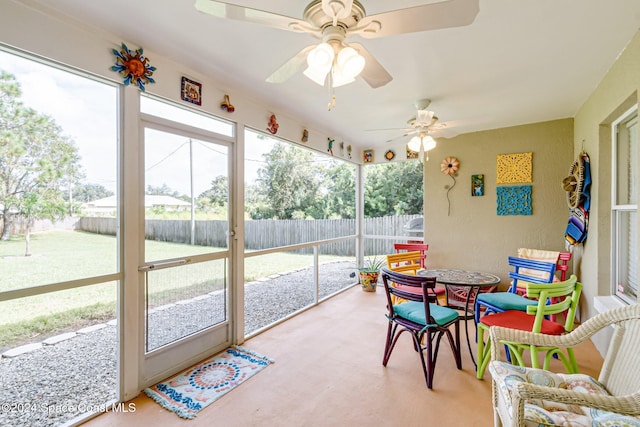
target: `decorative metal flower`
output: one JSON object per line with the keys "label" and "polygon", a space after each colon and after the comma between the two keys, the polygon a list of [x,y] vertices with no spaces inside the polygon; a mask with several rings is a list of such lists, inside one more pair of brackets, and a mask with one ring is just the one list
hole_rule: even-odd
{"label": "decorative metal flower", "polygon": [[442,162],[440,166],[441,168],[441,172],[448,175],[452,176],[458,171],[460,164],[457,158],[455,157],[446,157]]}
{"label": "decorative metal flower", "polygon": [[137,49],[134,55],[131,51],[123,42],[120,51],[114,49],[112,50],[116,58],[116,65],[112,66],[110,70],[118,72],[124,77],[124,84],[128,85],[132,83],[136,84],[140,90],[145,91],[145,84],[152,83],[156,81],[151,77],[156,68],[148,64],[148,59],[143,54],[143,48]]}
{"label": "decorative metal flower", "polygon": [[453,185],[444,187],[447,189],[448,212],[448,216],[450,215],[451,207],[451,201],[449,197],[450,192],[456,184],[455,175],[459,169],[460,163],[456,157],[446,157],[442,162],[440,166],[443,174],[450,176],[453,181]]}

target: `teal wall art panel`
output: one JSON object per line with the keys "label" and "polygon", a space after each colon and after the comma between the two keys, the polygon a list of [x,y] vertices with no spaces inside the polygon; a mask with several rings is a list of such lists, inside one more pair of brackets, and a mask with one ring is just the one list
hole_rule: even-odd
{"label": "teal wall art panel", "polygon": [[525,185],[523,186],[505,186],[497,187],[497,214],[502,216],[511,215],[532,215],[532,185]]}

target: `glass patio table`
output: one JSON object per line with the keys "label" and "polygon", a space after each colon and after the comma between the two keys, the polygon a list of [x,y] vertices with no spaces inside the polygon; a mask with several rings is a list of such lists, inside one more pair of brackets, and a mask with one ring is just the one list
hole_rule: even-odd
{"label": "glass patio table", "polygon": [[499,277],[492,274],[481,272],[452,269],[429,269],[425,270],[418,270],[417,275],[428,277],[436,277],[436,282],[445,286],[448,307],[464,311],[465,329],[466,337],[470,355],[472,361],[475,367],[476,363],[473,353],[468,328],[467,320],[474,319],[474,305],[475,299],[481,288],[497,285],[500,281]]}

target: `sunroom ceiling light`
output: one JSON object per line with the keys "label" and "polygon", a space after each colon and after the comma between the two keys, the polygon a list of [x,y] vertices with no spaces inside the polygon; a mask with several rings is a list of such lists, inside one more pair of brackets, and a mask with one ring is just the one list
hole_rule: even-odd
{"label": "sunroom ceiling light", "polygon": [[307,62],[309,67],[319,72],[327,72],[330,70],[333,63],[335,54],[333,47],[328,43],[324,42],[319,44],[313,49],[309,53],[307,57]]}
{"label": "sunroom ceiling light", "polygon": [[428,152],[436,147],[436,141],[429,135],[421,134],[413,137],[407,144],[408,148],[413,151],[419,152],[419,157],[420,161],[423,161],[424,153]]}
{"label": "sunroom ceiling light", "polygon": [[353,48],[349,46],[346,46],[339,51],[337,58],[337,65],[342,73],[346,78],[355,78],[363,70],[365,63],[365,59]]}
{"label": "sunroom ceiling light", "polygon": [[319,44],[308,53],[307,60],[308,67],[303,72],[307,77],[319,85],[324,86],[328,75],[331,77],[329,84],[330,88],[341,86],[353,82],[363,69],[365,65],[365,59],[353,48],[347,45],[339,44],[334,39],[331,43],[325,42]]}
{"label": "sunroom ceiling light", "polygon": [[424,136],[414,136],[407,144],[410,150],[418,152],[423,151],[430,151],[436,147],[436,141],[429,135]]}

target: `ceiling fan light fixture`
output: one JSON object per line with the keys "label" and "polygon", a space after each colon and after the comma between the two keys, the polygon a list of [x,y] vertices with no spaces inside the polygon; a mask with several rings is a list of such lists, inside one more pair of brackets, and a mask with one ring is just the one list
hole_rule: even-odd
{"label": "ceiling fan light fixture", "polygon": [[310,66],[305,69],[306,70],[302,73],[311,80],[321,86],[324,86],[328,71],[324,71],[318,70]]}
{"label": "ceiling fan light fixture", "polygon": [[307,57],[307,63],[309,67],[319,72],[327,73],[331,68],[333,64],[335,55],[333,47],[328,43],[324,42],[319,44],[313,49],[309,53]]}
{"label": "ceiling fan light fixture", "polygon": [[422,136],[416,136],[412,137],[410,141],[407,144],[408,148],[413,151],[418,152],[424,152],[432,150],[436,147],[436,142],[430,135]]}
{"label": "ceiling fan light fixture", "polygon": [[435,148],[436,146],[436,141],[429,135],[425,136],[427,137],[422,138],[422,142],[424,151],[429,151]]}
{"label": "ceiling fan light fixture", "polygon": [[411,150],[415,152],[420,152],[421,146],[421,139],[419,136],[415,136],[411,138],[407,144],[407,147]]}
{"label": "ceiling fan light fixture", "polygon": [[354,82],[355,78],[347,75],[342,71],[340,67],[336,65],[332,68],[331,73],[332,76],[331,81],[331,87],[335,88],[341,86]]}
{"label": "ceiling fan light fixture", "polygon": [[365,65],[365,58],[358,53],[353,47],[347,46],[339,51],[337,58],[337,65],[344,76],[348,78],[354,78],[361,73]]}

